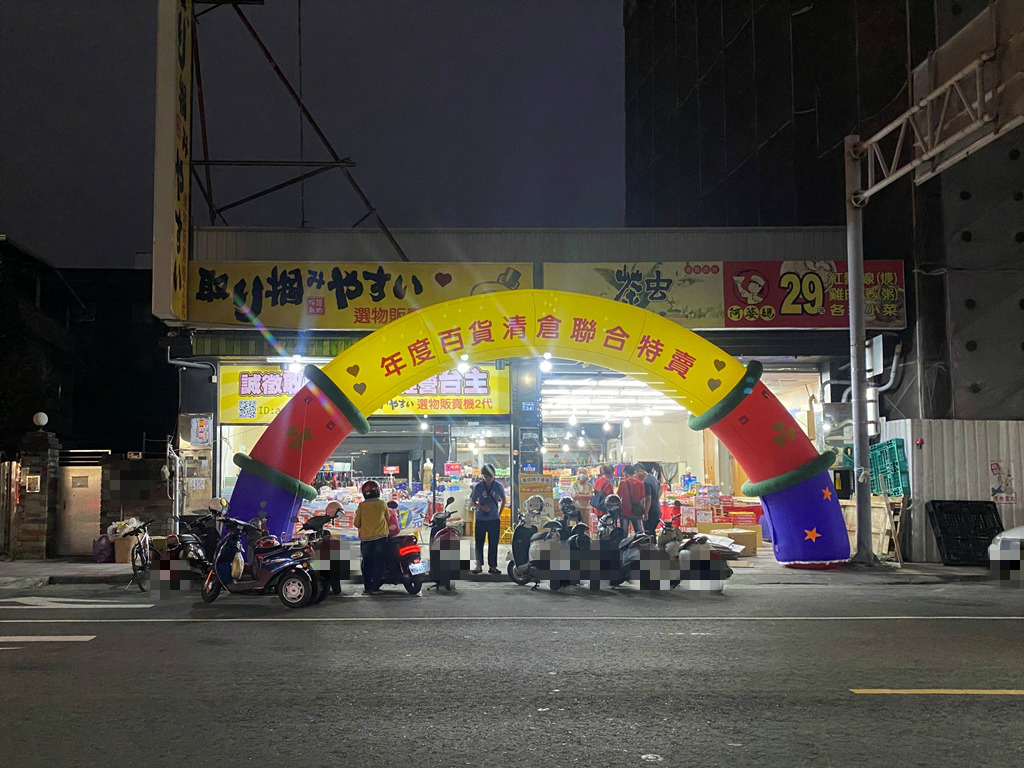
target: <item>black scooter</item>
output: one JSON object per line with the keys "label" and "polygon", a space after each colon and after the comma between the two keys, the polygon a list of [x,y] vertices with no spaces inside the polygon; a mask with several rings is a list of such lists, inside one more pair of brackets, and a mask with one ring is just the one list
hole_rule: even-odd
{"label": "black scooter", "polygon": [[[290,542],[292,545],[309,547],[316,555],[315,567],[317,571],[319,592],[310,602],[321,603],[331,591],[335,595],[341,595],[341,579],[349,577],[347,565],[331,555],[332,551],[336,549],[337,540],[333,539],[330,531],[326,530],[326,525],[336,519],[341,509],[330,515],[318,515],[308,518],[303,524],[297,537]],[[300,518],[292,517],[292,523],[300,522]]]}
{"label": "black scooter", "polygon": [[582,574],[589,566],[584,567],[580,560],[590,551],[589,529],[582,522],[582,516],[572,500],[562,499],[570,504],[562,504],[563,518],[545,521],[540,532],[533,522],[528,523],[524,512],[518,513],[516,526],[513,532],[512,545],[507,572],[511,580],[522,586],[534,581],[533,591],[540,587],[540,580],[547,579],[553,591],[580,581]]}
{"label": "black scooter", "polygon": [[446,501],[444,511],[432,514],[430,522],[429,580],[435,582],[431,588],[439,591],[442,587],[448,592],[456,591],[452,582],[460,578],[462,569],[460,537],[458,531],[450,524],[461,521],[453,516],[455,512],[450,509],[455,500],[451,495]]}
{"label": "black scooter", "polygon": [[[407,534],[389,536],[387,555],[382,575],[383,584],[402,585],[410,595],[416,595],[421,591],[424,578],[428,577],[430,565],[421,561],[421,553],[419,544],[415,535]],[[398,504],[391,500],[388,504],[389,509],[397,511]]]}

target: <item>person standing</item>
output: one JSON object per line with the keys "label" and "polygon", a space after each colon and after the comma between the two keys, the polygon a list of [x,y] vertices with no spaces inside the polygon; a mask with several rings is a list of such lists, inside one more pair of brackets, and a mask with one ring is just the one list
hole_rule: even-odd
{"label": "person standing", "polygon": [[475,486],[471,494],[470,501],[475,513],[476,566],[471,572],[479,575],[483,568],[484,546],[486,538],[489,570],[489,574],[500,574],[497,564],[498,543],[500,535],[500,515],[505,503],[505,494],[501,483],[495,481],[495,467],[491,464],[484,464],[481,469],[482,481]]}
{"label": "person standing", "polygon": [[364,594],[373,595],[383,594],[380,589],[383,582],[383,569],[386,561],[388,545],[388,521],[389,511],[387,505],[380,497],[380,487],[377,482],[370,480],[362,485],[361,492],[365,500],[358,505],[355,515],[354,523],[359,532],[364,590]]}
{"label": "person standing", "polygon": [[594,493],[594,487],[590,480],[588,473],[585,468],[580,468],[576,478],[573,482],[571,488],[571,493],[582,517],[582,522],[590,529],[590,503]]}
{"label": "person standing", "polygon": [[[623,468],[622,472],[623,476],[618,486],[617,493],[622,503],[622,514],[632,526],[634,531],[639,534],[644,532],[644,521],[650,506],[643,482],[636,477],[635,467],[627,463]],[[624,528],[628,530],[628,524]]]}
{"label": "person standing", "polygon": [[614,471],[611,465],[602,465],[600,469],[601,473],[593,485],[594,492],[591,501],[591,506],[601,514],[606,511],[605,502],[608,496],[615,492],[614,477]]}
{"label": "person standing", "polygon": [[661,520],[661,513],[660,498],[662,489],[655,470],[649,473],[642,467],[637,467],[637,477],[643,482],[648,505],[648,512],[646,516],[644,525],[646,533],[654,535],[657,527]]}

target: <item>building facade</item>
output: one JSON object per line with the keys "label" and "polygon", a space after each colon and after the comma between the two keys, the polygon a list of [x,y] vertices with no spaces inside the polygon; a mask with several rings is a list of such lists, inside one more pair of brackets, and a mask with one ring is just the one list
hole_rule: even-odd
{"label": "building facade", "polygon": [[[851,3],[709,0],[628,0],[623,4],[626,47],[626,222],[628,226],[823,226],[844,224],[843,138],[849,134],[869,137],[911,106],[909,82],[931,51],[972,44],[970,25],[990,24],[990,3],[876,0]],[[900,371],[882,406],[894,418],[1024,419],[1024,196],[1022,192],[1024,131],[1019,127],[916,189],[907,177],[876,196],[865,212],[865,257],[901,259],[907,267],[910,322],[906,331],[886,343],[890,355],[900,343]]]}

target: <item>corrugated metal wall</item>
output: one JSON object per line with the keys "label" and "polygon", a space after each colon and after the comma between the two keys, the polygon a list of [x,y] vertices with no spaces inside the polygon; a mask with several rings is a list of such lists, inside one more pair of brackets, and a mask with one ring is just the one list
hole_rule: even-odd
{"label": "corrugated metal wall", "polygon": [[[1024,470],[1024,421],[918,420],[887,421],[882,430],[882,439],[902,438],[905,442],[912,490],[912,506],[907,558],[917,562],[940,562],[934,534],[928,521],[925,506],[928,501],[941,499],[986,501],[991,498],[989,461],[996,460],[1010,464],[1018,497],[1017,505],[998,505],[1005,529],[1024,524],[1024,496],[1022,492],[1020,471]],[[917,448],[915,443],[918,438],[924,439],[923,447]]]}
{"label": "corrugated metal wall", "polygon": [[[681,229],[497,229],[395,230],[394,234],[411,261],[533,262],[646,261],[846,260],[844,227],[809,227],[805,228]],[[397,261],[397,256],[383,235],[377,230],[254,229],[226,228],[200,228],[194,232],[193,258],[199,261]]]}

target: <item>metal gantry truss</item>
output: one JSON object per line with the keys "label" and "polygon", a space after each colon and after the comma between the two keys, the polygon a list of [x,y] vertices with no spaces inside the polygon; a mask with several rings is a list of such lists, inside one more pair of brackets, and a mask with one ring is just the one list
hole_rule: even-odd
{"label": "metal gantry truss", "polygon": [[995,55],[989,50],[874,135],[860,143],[856,149],[866,170],[866,185],[856,193],[854,202],[861,206],[873,195],[909,173],[931,164],[915,177],[915,183],[919,184],[940,173],[976,149],[973,144],[935,162],[945,151],[985,130],[995,118],[991,108],[995,103],[998,87],[985,87],[984,67]]}
{"label": "metal gantry truss", "polygon": [[[265,43],[239,5],[262,5],[262,0],[196,0],[207,8],[194,13],[194,20],[222,6],[230,6],[299,110],[303,119],[326,150],[332,160],[326,162],[299,160],[210,160],[206,116],[206,103],[203,89],[198,27],[193,23],[192,49],[194,78],[196,86],[202,157],[191,164],[202,169],[204,180],[194,173],[193,178],[206,204],[211,226],[219,219],[223,224],[227,224],[223,214],[227,211],[329,171],[339,170],[366,210],[365,214],[353,224],[354,229],[371,217],[401,261],[409,261],[407,256],[350,170],[355,164],[350,158],[340,156],[303,101],[302,97],[278,64]],[[211,168],[224,166],[302,168],[310,169],[277,184],[260,190],[239,199],[219,206],[215,204]]]}

